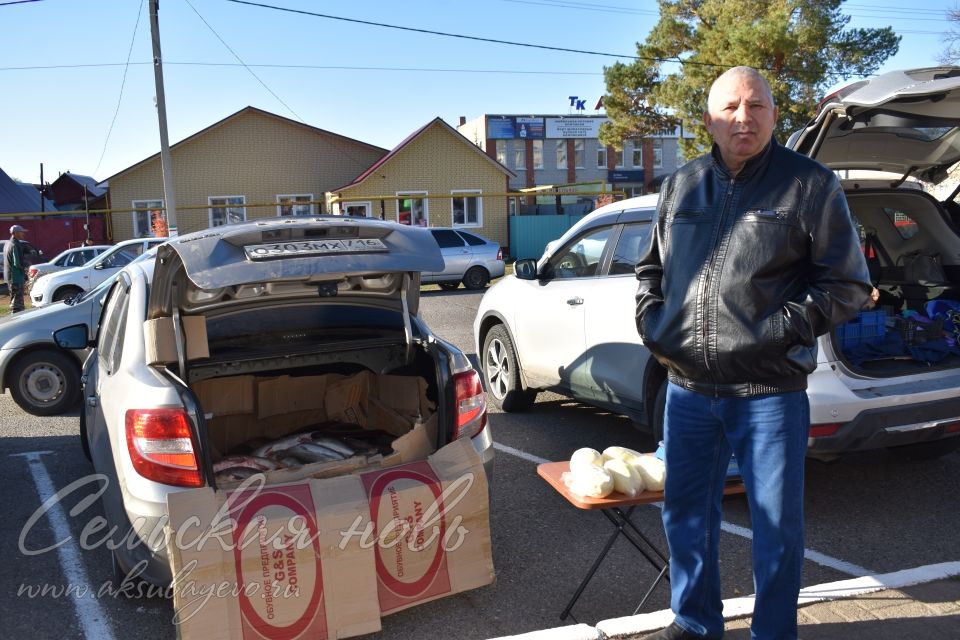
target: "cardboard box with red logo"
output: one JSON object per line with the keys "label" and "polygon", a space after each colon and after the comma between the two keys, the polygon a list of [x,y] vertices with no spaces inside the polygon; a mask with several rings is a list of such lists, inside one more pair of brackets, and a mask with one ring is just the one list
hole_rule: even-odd
{"label": "cardboard box with red logo", "polygon": [[[255,476],[237,487],[215,491],[209,487],[169,494],[167,549],[174,575],[174,601],[179,637],[189,639],[243,638],[248,639],[342,638],[380,631],[380,616],[494,582],[489,519],[488,486],[481,460],[468,439],[450,443],[423,459],[426,424],[412,420],[409,432],[397,438],[396,453],[375,466],[332,477],[299,479],[293,482],[275,482],[282,475]],[[410,407],[388,407],[392,412],[413,414],[419,393],[398,393]],[[224,414],[231,431],[254,424],[252,412],[247,417]],[[379,400],[389,398],[384,379],[357,381],[382,386]],[[377,416],[383,407],[366,405],[365,415]],[[277,421],[271,408],[262,420]],[[271,395],[277,390],[266,386],[261,391]],[[323,411],[341,410],[329,405]]]}

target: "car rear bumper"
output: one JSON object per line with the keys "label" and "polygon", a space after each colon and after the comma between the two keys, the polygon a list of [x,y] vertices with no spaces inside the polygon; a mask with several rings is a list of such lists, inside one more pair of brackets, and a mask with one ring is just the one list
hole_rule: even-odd
{"label": "car rear bumper", "polygon": [[933,401],[865,410],[849,421],[840,425],[836,432],[830,435],[808,438],[808,453],[810,457],[827,459],[835,457],[839,454],[922,443],[943,439],[960,437],[960,398],[948,398]]}

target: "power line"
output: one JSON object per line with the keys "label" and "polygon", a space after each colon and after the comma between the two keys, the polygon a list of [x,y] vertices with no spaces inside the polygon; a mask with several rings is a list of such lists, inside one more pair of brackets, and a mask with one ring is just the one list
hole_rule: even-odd
{"label": "power line", "polygon": [[124,65],[124,69],[118,97],[116,109],[108,129],[101,154],[95,169],[92,175],[96,175],[100,167],[106,151],[109,140],[117,118],[121,104],[126,79],[134,44],[143,6],[143,0],[139,4],[137,17],[128,51],[126,63]]}
{"label": "power line", "polygon": [[0,7],[9,6],[20,4],[36,2],[43,1],[41,0],[11,0],[11,1],[0,3]]}
{"label": "power line", "polygon": [[196,9],[189,0],[184,0],[187,4],[221,43],[254,78],[299,121],[303,123],[303,119],[283,100],[258,76],[220,36],[206,20]]}

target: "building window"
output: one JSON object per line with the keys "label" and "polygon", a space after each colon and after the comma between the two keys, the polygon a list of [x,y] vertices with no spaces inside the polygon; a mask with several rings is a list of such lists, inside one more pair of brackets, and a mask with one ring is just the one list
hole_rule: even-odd
{"label": "building window", "polygon": [[663,164],[663,139],[655,139],[652,141],[653,147],[653,168],[662,168]]}
{"label": "building window", "polygon": [[522,141],[516,141],[513,143],[514,149],[513,148],[514,162],[514,168],[520,170],[526,170],[525,147],[525,143]]}
{"label": "building window", "polygon": [[372,206],[370,201],[366,202],[347,202],[341,204],[341,209],[342,215],[357,217],[371,217]]}
{"label": "building window", "polygon": [[642,147],[642,140],[634,140],[632,144],[632,166],[636,168],[643,168]]}
{"label": "building window", "polygon": [[223,197],[208,197],[209,227],[215,227],[230,224],[234,224],[246,221],[245,196],[227,196]]}
{"label": "building window", "polygon": [[495,148],[496,150],[496,157],[497,161],[506,166],[507,163],[506,140],[496,140]]}
{"label": "building window", "polygon": [[452,191],[452,212],[453,226],[482,226],[482,204],[481,191],[477,190],[471,190],[467,191]]}
{"label": "building window", "polygon": [[311,215],[315,214],[315,205],[311,203],[313,196],[312,194],[298,194],[294,195],[276,195],[277,204],[277,216],[288,216]]}
{"label": "building window", "polygon": [[574,156],[575,168],[580,169],[585,168],[585,162],[584,139],[578,139],[574,141]]}
{"label": "building window", "polygon": [[603,169],[607,169],[607,150],[605,146],[600,146],[597,150],[597,168]]}
{"label": "building window", "polygon": [[533,163],[534,169],[543,169],[543,140],[532,140],[533,156]]}
{"label": "building window", "polygon": [[132,212],[133,218],[133,238],[156,237],[154,219],[164,220],[164,200],[133,200],[131,208],[140,210]]}
{"label": "building window", "polygon": [[567,169],[567,160],[566,139],[556,140],[556,169]]}
{"label": "building window", "polygon": [[614,150],[615,156],[615,167],[620,168],[624,167],[624,151],[622,145],[621,148]]}
{"label": "building window", "polygon": [[397,192],[397,220],[400,224],[425,227],[428,226],[428,220],[427,199],[420,197],[415,197],[427,195],[427,191],[419,192]]}

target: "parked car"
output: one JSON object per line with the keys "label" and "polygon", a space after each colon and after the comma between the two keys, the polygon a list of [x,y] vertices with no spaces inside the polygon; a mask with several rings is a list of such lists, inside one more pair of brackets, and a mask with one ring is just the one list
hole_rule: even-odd
{"label": "parked car", "polygon": [[502,277],[506,270],[500,245],[472,231],[456,228],[433,227],[429,229],[441,251],[444,261],[444,270],[437,272],[427,272],[422,274],[422,283],[437,283],[443,290],[454,290],[462,282],[467,289],[475,290],[484,289],[491,280]]}
{"label": "parked car", "polygon": [[[444,261],[429,231],[372,219],[319,216],[300,219],[261,220],[180,236],[159,247],[156,261],[132,264],[120,272],[107,297],[95,345],[84,372],[84,411],[81,416],[81,444],[91,455],[93,466],[110,480],[101,499],[110,528],[127,541],[114,550],[115,567],[123,574],[144,560],[144,579],[160,585],[172,579],[162,532],[168,494],[198,486],[218,486],[212,463],[222,456],[208,436],[244,427],[250,437],[266,435],[267,424],[254,413],[244,425],[207,414],[197,384],[248,376],[264,382],[278,377],[366,372],[423,378],[428,400],[436,406],[436,445],[469,437],[490,475],[493,459],[492,439],[486,424],[486,402],[479,375],[459,349],[432,334],[418,314],[420,271],[439,271]],[[145,344],[159,339],[146,328],[166,323],[173,361],[149,363]],[[59,330],[56,339],[75,348],[88,345],[85,325]],[[204,328],[206,357],[191,359],[192,341],[183,338],[198,321]]]}
{"label": "parked car", "polygon": [[167,238],[139,238],[118,243],[92,260],[81,266],[66,269],[41,276],[34,282],[30,292],[32,302],[35,307],[43,306],[68,298],[95,287],[150,248],[163,242]]}
{"label": "parked car", "polygon": [[[932,311],[939,307],[960,310],[960,207],[954,201],[956,189],[946,203],[898,180],[880,188],[861,188],[857,180],[842,180],[848,203],[860,231],[875,285],[881,292],[880,307],[818,339],[818,367],[808,378],[812,421],[807,448],[811,457],[827,460],[844,453],[885,448],[916,457],[936,457],[960,448],[960,312],[944,324],[952,334],[937,331]],[[507,412],[526,409],[540,390],[551,389],[630,417],[634,422],[650,427],[659,441],[666,393],[665,370],[640,343],[635,326],[634,305],[637,285],[632,268],[647,245],[655,214],[657,196],[643,196],[604,206],[583,218],[536,260],[517,260],[514,276],[503,279],[484,294],[474,324],[476,347],[491,402]],[[960,99],[960,67],[889,73],[854,85],[827,98],[809,127],[791,137],[789,145],[845,175],[847,170],[886,171],[931,182],[940,182],[960,159],[960,116],[944,107]],[[943,282],[910,281],[905,265],[918,253],[942,258]]]}
{"label": "parked car", "polygon": [[[116,273],[95,288],[60,303],[37,308],[28,308],[14,315],[0,319],[0,392],[9,391],[14,401],[26,412],[41,416],[61,414],[75,407],[80,397],[80,377],[81,367],[88,351],[85,347],[77,350],[61,348],[53,339],[53,333],[61,328],[81,324],[86,326],[91,334],[95,333],[101,312],[103,299],[117,275]],[[150,259],[156,254],[152,249],[138,257],[136,261]]]}
{"label": "parked car", "polygon": [[38,278],[43,275],[68,268],[81,266],[110,248],[112,245],[93,245],[72,248],[68,248],[49,261],[31,265],[28,270],[28,282],[30,286]]}

